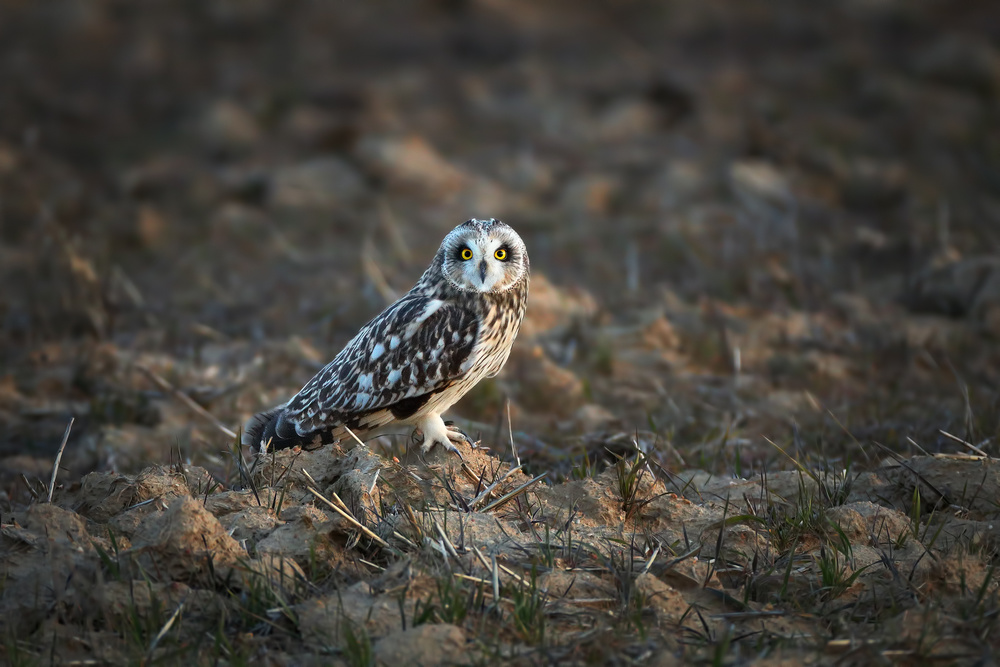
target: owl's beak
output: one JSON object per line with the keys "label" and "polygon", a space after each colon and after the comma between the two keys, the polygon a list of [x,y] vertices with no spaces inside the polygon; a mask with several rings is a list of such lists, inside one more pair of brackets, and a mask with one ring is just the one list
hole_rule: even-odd
{"label": "owl's beak", "polygon": [[481,282],[485,282],[485,279],[487,271],[487,265],[485,260],[481,260],[479,264],[479,274]]}

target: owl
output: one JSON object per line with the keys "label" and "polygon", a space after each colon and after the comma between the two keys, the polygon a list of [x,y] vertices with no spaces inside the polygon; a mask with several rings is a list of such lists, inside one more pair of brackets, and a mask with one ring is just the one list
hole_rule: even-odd
{"label": "owl", "polygon": [[424,453],[437,443],[458,454],[454,441],[468,440],[460,430],[446,424],[440,416],[481,380],[497,375],[506,362],[525,311],[529,280],[529,260],[524,242],[512,228],[498,220],[471,219],[454,228],[443,240],[428,269],[411,290],[365,325],[323,369],[286,403],[250,418],[243,431],[242,444],[262,452],[295,446],[311,449],[346,438],[348,428],[358,436],[376,435],[398,425],[410,425],[422,432]]}

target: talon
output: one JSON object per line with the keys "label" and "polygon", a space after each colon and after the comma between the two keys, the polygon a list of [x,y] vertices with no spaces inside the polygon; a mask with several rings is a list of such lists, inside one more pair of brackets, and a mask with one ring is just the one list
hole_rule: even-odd
{"label": "talon", "polygon": [[474,448],[477,444],[460,428],[452,421],[444,421],[448,433],[449,440],[462,440]]}
{"label": "talon", "polygon": [[[416,429],[413,434],[415,437],[418,432],[424,437],[420,447],[422,454],[428,454],[435,444],[440,444],[448,451],[457,454],[464,462],[464,457],[461,452],[451,440],[451,433],[448,434],[448,438],[441,440],[428,440],[420,430]],[[459,430],[460,437],[468,441],[467,436]]]}
{"label": "talon", "polygon": [[421,452],[427,454],[432,449],[435,444],[439,444],[448,451],[458,455],[460,459],[465,460],[461,452],[454,443],[447,439],[443,441],[425,441],[421,446]]}
{"label": "talon", "polygon": [[464,457],[461,452],[453,442],[450,439],[440,444],[442,444],[448,451],[458,455],[460,459],[464,461]]}

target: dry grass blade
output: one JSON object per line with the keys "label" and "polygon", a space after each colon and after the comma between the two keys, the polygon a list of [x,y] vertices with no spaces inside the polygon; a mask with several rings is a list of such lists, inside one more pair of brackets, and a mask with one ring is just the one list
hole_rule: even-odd
{"label": "dry grass blade", "polygon": [[415,549],[417,548],[417,544],[399,532],[394,530],[392,535],[406,544],[410,547]]}
{"label": "dry grass blade", "polygon": [[815,479],[815,475],[805,467],[796,459],[786,452],[783,448],[767,437],[763,435],[763,439],[770,444],[788,459],[798,470],[811,478]]}
{"label": "dry grass blade", "polygon": [[891,449],[877,442],[873,443],[883,450],[901,466],[913,474],[916,478],[922,482],[934,493],[939,496],[939,502],[943,502],[947,505],[952,505],[956,504],[952,499],[933,484],[922,474],[907,463],[904,459]]}
{"label": "dry grass blade", "polygon": [[180,614],[184,607],[186,601],[182,601],[172,615],[164,624],[150,644],[147,654],[147,659],[152,657],[153,652],[162,639],[171,628]]}
{"label": "dry grass blade", "polygon": [[418,521],[412,508],[407,503],[400,503],[403,509],[407,519],[416,533],[419,541],[422,541],[424,537],[424,532]]}
{"label": "dry grass blade", "polygon": [[386,568],[371,562],[367,560],[362,558],[358,558],[358,562],[362,563],[368,566],[380,571],[384,571]]}
{"label": "dry grass blade", "polygon": [[473,510],[492,493],[494,489],[512,475],[522,469],[523,465],[519,465],[513,468],[512,468],[499,479],[486,488],[469,503],[469,505]]}
{"label": "dry grass blade", "polygon": [[398,298],[398,294],[389,284],[386,278],[374,256],[375,252],[370,236],[364,242],[361,255],[362,264],[362,268],[368,278],[386,303],[392,303]]}
{"label": "dry grass blade", "polygon": [[660,545],[657,546],[645,564],[643,568],[641,573],[645,574],[649,571],[656,559],[660,551]]}
{"label": "dry grass blade", "polygon": [[973,451],[980,456],[987,458],[990,458],[986,452],[980,448],[958,437],[943,430],[939,429],[939,433],[948,438],[959,443]]}
{"label": "dry grass blade", "polygon": [[357,444],[363,447],[365,446],[365,443],[348,427],[345,424],[343,427],[350,436],[355,440]]}
{"label": "dry grass blade", "polygon": [[249,486],[260,507],[262,503],[254,478],[254,471],[258,462],[261,457],[256,458],[252,468],[249,469],[244,458],[239,434],[233,434],[232,457],[236,465],[241,480]]}
{"label": "dry grass blade", "polygon": [[463,460],[460,467],[461,472],[465,475],[468,480],[474,484],[478,484],[480,482],[480,478],[470,467],[467,462]]}
{"label": "dry grass blade", "polygon": [[491,580],[494,598],[498,599],[500,598],[499,569],[495,553],[491,555]]}
{"label": "dry grass blade", "polygon": [[[483,565],[487,569],[492,570],[495,568],[503,571],[523,585],[528,585],[528,582],[522,577],[505,566],[498,563],[494,556],[491,564],[477,548],[473,546],[471,549],[472,551]],[[497,588],[499,588],[499,584],[497,584]]]}
{"label": "dry grass blade", "polygon": [[448,551],[450,555],[458,561],[460,559],[456,548],[443,529],[438,521],[434,518],[434,525],[436,530]]}
{"label": "dry grass blade", "polygon": [[24,473],[20,473],[19,478],[23,483],[27,490],[34,500],[38,500],[39,496],[36,490],[32,486],[30,482]]}
{"label": "dry grass blade", "polygon": [[47,499],[48,504],[52,502],[53,495],[59,467],[71,430],[76,418],[71,418],[66,428],[53,466],[53,470],[48,488]]}
{"label": "dry grass blade", "polygon": [[909,443],[916,447],[924,456],[932,456],[929,452],[918,444],[912,437],[908,436],[907,435],[906,439]]}
{"label": "dry grass blade", "polygon": [[548,471],[537,476],[513,490],[487,505],[481,511],[485,513],[497,508],[524,492],[536,483],[547,476]]}
{"label": "dry grass blade", "polygon": [[[393,530],[393,535],[412,548],[417,548],[417,545],[412,541],[397,531]],[[353,514],[336,492],[332,493],[333,498],[339,503],[344,512],[347,512],[353,519]],[[312,476],[304,469],[302,469],[303,474],[310,480],[314,487],[318,485]],[[369,492],[370,494],[374,489],[375,483],[374,481]],[[376,482],[377,480],[377,473],[376,475]]]}
{"label": "dry grass blade", "polygon": [[332,499],[336,501],[342,509],[346,512],[353,518],[354,514],[353,512],[340,497],[336,492],[331,492],[332,496]]}
{"label": "dry grass blade", "polygon": [[487,585],[491,585],[489,580],[461,573],[453,573],[454,577],[462,579],[480,584]]}
{"label": "dry grass blade", "polygon": [[517,449],[514,440],[510,410],[510,400],[507,398],[506,405],[506,412],[509,440],[513,458],[518,467],[520,467],[521,463]]}
{"label": "dry grass blade", "polygon": [[364,534],[377,543],[395,553],[400,553],[393,547],[387,542],[358,521],[349,513],[342,509],[326,498],[318,491],[312,487],[307,487],[307,490],[317,498],[340,515]]}
{"label": "dry grass blade", "polygon": [[170,394],[196,414],[202,417],[213,425],[221,432],[231,438],[235,439],[238,435],[226,426],[213,415],[187,395],[176,388],[166,380],[150,369],[140,364],[133,365],[162,389]]}
{"label": "dry grass blade", "polygon": [[[353,512],[334,491],[332,494],[333,499],[337,502],[341,509],[349,515],[353,520],[354,518]],[[309,474],[307,470],[303,468],[302,470],[303,474],[316,489],[320,486],[313,477]],[[323,498],[330,503],[329,499]]]}
{"label": "dry grass blade", "polygon": [[302,468],[301,470],[303,474],[307,479],[313,486],[318,488],[320,486],[317,482],[305,468]]}

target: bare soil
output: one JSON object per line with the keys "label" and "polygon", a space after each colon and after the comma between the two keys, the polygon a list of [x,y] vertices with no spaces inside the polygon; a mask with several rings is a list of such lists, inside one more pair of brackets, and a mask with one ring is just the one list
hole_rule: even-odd
{"label": "bare soil", "polygon": [[[305,0],[0,1],[0,661],[11,664],[858,664],[993,664],[997,644],[1000,469],[1000,7],[995,2],[783,1],[322,3]],[[410,434],[253,459],[230,435],[247,417],[292,395],[363,323],[412,284],[449,228],[472,216],[503,218],[525,237],[533,268],[528,315],[507,369],[466,396],[453,415],[480,446],[421,457]],[[54,460],[73,420],[52,488]]]}

